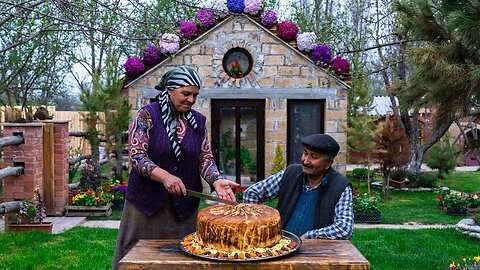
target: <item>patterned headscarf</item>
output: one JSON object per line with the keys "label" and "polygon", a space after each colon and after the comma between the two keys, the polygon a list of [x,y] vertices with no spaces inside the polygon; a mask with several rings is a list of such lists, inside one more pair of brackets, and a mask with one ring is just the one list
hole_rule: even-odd
{"label": "patterned headscarf", "polygon": [[[174,90],[181,87],[188,86],[196,86],[201,88],[201,79],[198,73],[193,69],[187,66],[180,66],[165,73],[160,80],[159,84],[155,88],[161,91],[158,97],[160,106],[162,119],[170,142],[176,156],[178,162],[180,162],[183,156],[184,152],[178,139],[176,131],[176,121],[172,105],[168,91]],[[186,119],[196,132],[198,127],[198,126],[190,109],[185,115]]]}

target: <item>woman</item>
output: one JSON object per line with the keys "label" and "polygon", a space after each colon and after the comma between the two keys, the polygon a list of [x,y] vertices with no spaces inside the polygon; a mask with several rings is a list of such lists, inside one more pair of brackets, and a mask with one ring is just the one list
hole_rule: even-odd
{"label": "woman", "polygon": [[186,188],[202,192],[201,177],[205,179],[221,198],[235,200],[232,188],[240,185],[222,178],[215,164],[209,143],[207,139],[206,123],[206,117],[191,108],[195,102],[201,86],[201,80],[197,72],[188,66],[180,66],[164,74],[156,88],[161,91],[157,102],[149,104],[139,110],[129,129],[130,161],[132,165],[124,209],[117,240],[113,265],[113,269],[117,269],[119,261],[134,244],[140,239],[179,239],[195,230],[199,199],[186,196]]}

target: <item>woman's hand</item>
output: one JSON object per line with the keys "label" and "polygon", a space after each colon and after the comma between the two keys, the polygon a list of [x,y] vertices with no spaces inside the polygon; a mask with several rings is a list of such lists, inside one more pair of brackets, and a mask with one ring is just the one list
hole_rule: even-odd
{"label": "woman's hand", "polygon": [[220,180],[216,180],[213,184],[213,186],[216,192],[220,198],[229,200],[234,201],[235,201],[235,196],[232,187],[238,187],[241,185],[240,184],[224,179],[218,179]]}
{"label": "woman's hand", "polygon": [[187,192],[186,193],[186,188],[184,184],[181,179],[177,177],[158,167],[152,171],[151,177],[152,179],[161,183],[165,186],[166,190],[171,194],[177,195],[182,196],[180,195],[186,196]]}

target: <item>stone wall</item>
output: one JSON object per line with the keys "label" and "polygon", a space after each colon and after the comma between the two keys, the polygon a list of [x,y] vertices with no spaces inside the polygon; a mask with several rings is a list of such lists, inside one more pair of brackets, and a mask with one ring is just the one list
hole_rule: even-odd
{"label": "stone wall", "polygon": [[[282,151],[286,154],[287,122],[287,99],[325,99],[325,132],[335,138],[341,144],[341,151],[336,160],[336,168],[343,172],[346,172],[346,135],[342,130],[342,126],[346,125],[347,113],[347,85],[318,66],[314,64],[312,60],[278,37],[273,33],[248,16],[241,15],[230,17],[220,23],[187,46],[181,49],[175,56],[164,61],[127,85],[128,93],[133,108],[137,110],[147,103],[154,92],[154,87],[165,72],[179,65],[188,65],[198,70],[203,78],[203,88],[198,97],[195,109],[207,116],[207,125],[210,129],[210,99],[224,99],[266,99],[265,118],[265,173],[269,174],[274,156],[276,144],[280,144]],[[254,61],[252,71],[243,78],[237,79],[231,78],[224,70],[222,64],[223,57],[228,50],[237,47],[244,48],[250,52]]]}

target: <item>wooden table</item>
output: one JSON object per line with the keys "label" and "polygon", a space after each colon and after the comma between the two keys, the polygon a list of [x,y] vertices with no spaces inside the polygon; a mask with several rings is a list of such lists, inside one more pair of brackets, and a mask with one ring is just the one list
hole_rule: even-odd
{"label": "wooden table", "polygon": [[295,252],[286,256],[274,259],[246,262],[242,262],[216,261],[193,256],[183,252],[180,248],[178,240],[140,240],[122,259],[119,263],[119,269],[123,270],[132,269],[154,269],[177,270],[212,269],[215,270],[232,269],[237,270],[243,269],[247,270],[269,270],[274,269],[285,270],[289,269],[302,270],[321,269],[323,270],[334,269],[366,270],[370,269],[370,264],[349,240],[341,240],[305,239],[301,247]]}

